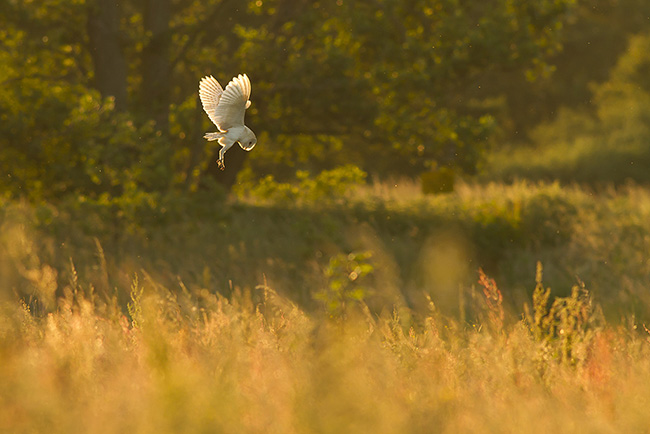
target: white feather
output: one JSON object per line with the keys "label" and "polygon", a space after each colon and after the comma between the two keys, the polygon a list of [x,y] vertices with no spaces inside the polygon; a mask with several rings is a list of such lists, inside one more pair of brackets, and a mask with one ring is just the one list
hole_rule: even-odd
{"label": "white feather", "polygon": [[203,137],[209,140],[218,140],[221,146],[218,163],[222,171],[225,166],[223,162],[225,151],[231,147],[237,141],[245,151],[250,151],[256,144],[256,135],[244,123],[245,112],[251,105],[250,97],[251,91],[250,80],[246,74],[240,74],[229,82],[224,90],[214,77],[206,76],[200,80],[199,89],[199,95],[204,109],[210,119],[218,128],[220,132],[208,133]]}

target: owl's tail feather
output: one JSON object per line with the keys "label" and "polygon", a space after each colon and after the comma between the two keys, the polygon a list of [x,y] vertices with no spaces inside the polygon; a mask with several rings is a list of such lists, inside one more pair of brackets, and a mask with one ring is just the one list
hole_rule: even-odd
{"label": "owl's tail feather", "polygon": [[225,134],[222,132],[208,132],[204,135],[204,139],[208,139],[206,140],[211,141],[217,140],[223,136]]}

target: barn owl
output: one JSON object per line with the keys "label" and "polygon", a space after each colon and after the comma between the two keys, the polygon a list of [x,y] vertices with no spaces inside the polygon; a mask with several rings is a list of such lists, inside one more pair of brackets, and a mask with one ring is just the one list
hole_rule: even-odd
{"label": "barn owl", "polygon": [[218,128],[219,132],[207,132],[203,137],[209,141],[217,140],[222,147],[219,153],[218,166],[221,170],[225,170],[224,155],[237,141],[244,150],[249,151],[256,145],[257,139],[253,131],[244,125],[245,110],[249,108],[252,103],[249,99],[251,91],[251,84],[246,74],[240,74],[229,82],[224,90],[216,79],[210,75],[201,79],[199,85],[199,94],[202,105],[209,118]]}

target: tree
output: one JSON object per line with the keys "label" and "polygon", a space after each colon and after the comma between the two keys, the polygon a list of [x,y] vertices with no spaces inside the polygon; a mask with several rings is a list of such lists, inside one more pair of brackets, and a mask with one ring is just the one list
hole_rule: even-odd
{"label": "tree", "polygon": [[3,72],[3,85],[0,91],[0,131],[0,169],[5,176],[0,181],[6,193],[34,198],[56,198],[66,195],[82,195],[86,197],[119,196],[127,191],[160,189],[169,184],[166,179],[170,173],[161,173],[160,164],[166,156],[161,152],[160,139],[155,133],[150,122],[136,122],[127,109],[126,58],[117,32],[118,11],[106,2],[60,1],[51,0],[43,3],[12,2],[3,4],[1,40],[5,49],[0,59]]}
{"label": "tree", "polygon": [[259,73],[256,87],[260,104],[258,120],[274,145],[270,152],[258,151],[252,156],[253,164],[259,171],[268,172],[282,159],[290,166],[296,162],[319,167],[353,161],[373,173],[415,174],[437,164],[459,167],[471,173],[496,128],[489,101],[493,96],[481,91],[482,83],[490,75],[516,70],[532,78],[548,69],[545,59],[559,50],[559,31],[573,3],[569,0],[536,2],[491,0],[484,2],[441,0],[400,1],[394,0],[368,0],[355,3],[342,1],[321,5],[308,2],[293,2],[292,13],[282,14],[282,21],[274,14],[287,2],[279,1],[259,3],[254,11],[264,18],[249,27],[241,26],[238,31],[244,41],[237,53],[249,70]]}
{"label": "tree", "polygon": [[94,78],[93,85],[100,93],[103,98],[113,97],[115,101],[115,108],[121,111],[127,109],[127,65],[122,46],[123,45],[120,24],[120,10],[117,2],[99,0],[95,0],[88,3],[87,22],[87,31],[89,43],[89,50],[93,63]]}
{"label": "tree", "polygon": [[201,110],[196,91],[200,76],[214,74],[224,85],[238,73],[247,72],[253,81],[253,104],[246,119],[261,140],[251,154],[229,153],[229,183],[247,156],[249,167],[259,175],[289,176],[298,168],[320,170],[351,162],[372,173],[411,175],[440,164],[472,171],[496,127],[488,96],[480,89],[487,76],[505,71],[518,71],[532,76],[545,72],[547,57],[558,51],[560,30],[574,0],[487,0],[479,3],[460,0],[378,0],[319,2],[303,0],[125,0],[119,3],[96,0],[48,0],[41,2],[2,2],[0,39],[6,48],[0,56],[0,63],[7,72],[0,95],[0,155],[13,179],[0,181],[15,192],[26,189],[47,197],[64,194],[119,195],[130,189],[153,191],[189,184],[195,187],[214,165],[215,144],[202,141],[201,134],[212,126]]}
{"label": "tree", "polygon": [[643,0],[580,0],[571,11],[563,25],[561,33],[562,49],[550,57],[551,69],[534,83],[512,74],[494,77],[490,91],[496,95],[503,95],[505,102],[505,115],[511,126],[505,139],[526,145],[535,140],[526,133],[533,131],[537,125],[551,120],[568,109],[575,110],[594,110],[592,88],[593,84],[607,80],[610,72],[621,55],[625,52],[629,37],[647,28],[650,11],[650,2]]}
{"label": "tree", "polygon": [[151,115],[158,128],[166,133],[168,132],[171,83],[170,56],[171,33],[169,28],[171,12],[171,0],[144,0],[143,10],[144,36],[144,46],[142,52],[142,68],[141,105],[147,107],[146,111]]}

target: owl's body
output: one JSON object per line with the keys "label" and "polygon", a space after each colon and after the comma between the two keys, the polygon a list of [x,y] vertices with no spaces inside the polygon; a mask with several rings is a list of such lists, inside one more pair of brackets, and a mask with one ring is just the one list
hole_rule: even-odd
{"label": "owl's body", "polygon": [[245,110],[252,104],[249,99],[251,91],[250,81],[246,74],[240,75],[229,82],[224,91],[221,85],[211,76],[207,76],[201,79],[199,86],[199,95],[204,109],[210,119],[217,127],[219,131],[206,133],[204,138],[210,141],[217,140],[222,147],[219,153],[218,165],[221,170],[225,169],[224,157],[227,150],[237,142],[246,151],[252,150],[257,141],[255,134],[244,123]]}

